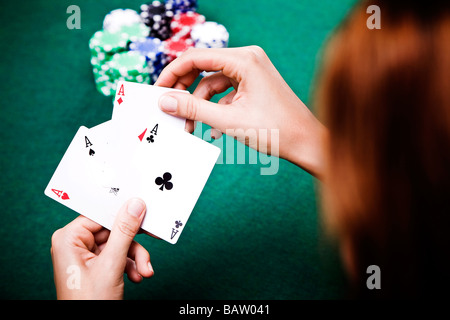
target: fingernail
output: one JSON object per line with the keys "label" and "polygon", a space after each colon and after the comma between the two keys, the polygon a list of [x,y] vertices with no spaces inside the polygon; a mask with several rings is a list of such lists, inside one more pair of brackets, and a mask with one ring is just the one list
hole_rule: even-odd
{"label": "fingernail", "polygon": [[222,136],[222,132],[217,129],[213,128],[211,130],[211,138],[215,140],[220,138]]}
{"label": "fingernail", "polygon": [[176,99],[170,96],[164,96],[160,98],[159,104],[160,108],[164,111],[173,113],[177,111],[177,105],[178,103]]}
{"label": "fingernail", "polygon": [[140,217],[140,216],[143,212],[145,208],[145,203],[142,201],[138,199],[132,199],[128,204],[127,213],[135,217]]}

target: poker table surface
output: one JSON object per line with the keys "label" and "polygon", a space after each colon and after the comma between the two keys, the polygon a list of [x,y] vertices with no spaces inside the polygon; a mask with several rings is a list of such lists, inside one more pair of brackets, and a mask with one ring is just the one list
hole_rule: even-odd
{"label": "poker table surface", "polygon": [[[4,1],[0,12],[1,79],[0,126],[1,173],[0,252],[0,298],[5,299],[56,299],[50,250],[52,233],[72,221],[78,214],[45,196],[44,190],[75,133],[80,126],[91,127],[111,119],[112,99],[97,92],[94,84],[88,42],[94,32],[101,29],[104,16],[113,9],[122,8],[138,9],[143,0],[50,1],[35,0],[26,2]],[[257,163],[251,163],[248,156],[243,163],[224,163],[216,165],[176,245],[141,234],[135,237],[150,253],[155,276],[137,285],[125,279],[125,299],[338,299],[346,296],[346,280],[336,245],[326,236],[321,218],[319,190],[320,182],[294,164],[280,159],[277,174],[263,175],[261,169],[269,166],[258,157]],[[230,34],[229,47],[257,45],[262,47],[294,92],[316,113],[311,103],[315,76],[321,61],[321,51],[332,32],[353,6],[355,0],[288,1],[248,0],[199,0],[199,11],[210,21],[216,21],[226,26]],[[81,29],[68,30],[66,23],[70,15],[66,11],[71,4],[79,5],[81,13]],[[205,124],[195,131],[200,136],[209,129]],[[226,136],[214,142],[225,146],[230,138]]]}

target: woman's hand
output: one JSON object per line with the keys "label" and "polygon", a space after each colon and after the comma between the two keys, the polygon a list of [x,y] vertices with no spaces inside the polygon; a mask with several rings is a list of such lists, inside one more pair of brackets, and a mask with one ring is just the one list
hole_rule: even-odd
{"label": "woman's hand", "polygon": [[[161,97],[159,103],[161,109],[167,113],[188,119],[187,128],[191,133],[194,129],[193,121],[200,121],[212,126],[212,138],[217,138],[223,133],[230,135],[258,151],[278,156],[294,163],[316,176],[321,176],[323,164],[323,140],[327,133],[325,128],[288,86],[262,49],[256,46],[239,48],[215,49],[189,49],[165,68],[155,84],[159,86],[186,89],[191,85],[202,71],[217,71],[217,73],[202,79],[192,95],[180,93],[168,93]],[[233,90],[221,99],[218,104],[208,101],[216,94],[224,92],[232,86]],[[251,134],[256,134],[256,139],[252,139]]]}
{"label": "woman's hand", "polygon": [[111,232],[100,225],[87,218],[80,216],[63,228],[58,230],[53,234],[51,252],[54,270],[54,278],[58,299],[123,299],[124,284],[123,277],[125,271],[132,282],[140,282],[143,277],[150,277],[154,274],[150,261],[150,256],[146,249],[132,239],[139,230],[146,211],[145,203],[139,199],[132,199],[124,204],[117,215],[114,225]]}

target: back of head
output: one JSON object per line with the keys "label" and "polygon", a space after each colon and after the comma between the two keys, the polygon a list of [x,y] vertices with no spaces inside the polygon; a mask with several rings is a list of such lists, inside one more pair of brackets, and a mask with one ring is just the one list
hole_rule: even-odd
{"label": "back of head", "polygon": [[[338,30],[327,46],[315,96],[323,121],[330,131],[327,174],[324,183],[324,208],[326,225],[341,241],[346,263],[358,296],[411,297],[433,295],[450,284],[449,257],[450,238],[447,234],[450,216],[450,1],[395,1],[380,0],[360,2]],[[381,273],[381,290],[369,290],[366,285],[367,269],[371,265],[379,265]],[[366,24],[370,14],[366,13],[367,6],[376,4],[381,10],[381,29],[369,29]]]}

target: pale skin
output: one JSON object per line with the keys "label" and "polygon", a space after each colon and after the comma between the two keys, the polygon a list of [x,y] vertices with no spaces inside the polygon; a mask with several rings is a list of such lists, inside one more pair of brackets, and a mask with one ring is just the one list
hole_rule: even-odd
{"label": "pale skin", "polygon": [[[53,234],[51,252],[54,271],[54,279],[58,299],[123,299],[124,283],[123,276],[125,272],[130,280],[137,283],[141,281],[143,277],[147,278],[153,276],[154,272],[150,262],[150,255],[145,248],[133,240],[139,229],[146,212],[145,203],[139,199],[130,199],[119,211],[111,231],[106,229],[87,218],[80,216],[63,228],[58,230]],[[67,284],[69,276],[68,271],[71,266],[76,266],[80,271],[80,283],[79,288],[74,288]]]}
{"label": "pale skin", "polygon": [[[193,121],[201,121],[216,129],[211,132],[213,136],[218,137],[228,129],[242,129],[242,133],[249,129],[256,129],[279,130],[279,148],[273,148],[267,136],[259,136],[263,143],[249,146],[263,152],[279,149],[278,156],[294,163],[317,177],[321,177],[323,173],[323,141],[327,135],[327,130],[315,117],[290,88],[273,65],[261,47],[252,46],[240,48],[214,49],[189,49],[165,68],[156,82],[158,86],[186,89],[193,83],[202,70],[218,72],[202,79],[191,96],[177,93],[169,93],[162,97],[159,104],[162,110],[170,114],[188,119],[187,130],[193,132]],[[224,92],[232,87],[234,89],[216,104],[209,101],[214,95]],[[267,146],[267,150],[259,150],[258,145]],[[245,142],[245,137],[237,136],[237,140]]]}
{"label": "pale skin", "polygon": [[[244,132],[248,129],[254,129],[258,132],[264,132],[257,129],[279,130],[279,141],[270,141],[270,135],[258,136],[259,143],[252,142],[239,135],[235,138],[260,151],[268,153],[272,150],[279,150],[278,154],[274,154],[295,164],[319,178],[323,178],[324,166],[323,146],[328,134],[326,129],[315,117],[284,81],[263,50],[255,45],[250,47],[221,49],[189,49],[165,68],[155,85],[186,90],[203,70],[218,72],[202,79],[192,95],[181,93],[169,93],[160,98],[159,105],[162,110],[170,114],[187,119],[186,129],[191,132],[194,130],[194,121],[200,121],[213,127],[212,136],[218,138],[229,129],[234,129],[236,133]],[[138,282],[153,275],[154,271],[150,263],[150,256],[146,249],[133,240],[139,229],[145,213],[145,203],[137,215],[127,214],[128,202],[120,209],[111,232],[92,221],[81,216],[53,234],[51,251],[54,270],[54,277],[58,299],[123,299],[124,271],[132,282]],[[67,268],[72,265],[79,266],[81,271],[81,282],[80,289],[72,289],[67,286]],[[232,87],[232,91],[221,99],[218,104],[208,101],[215,95],[226,91]],[[134,209],[139,207],[136,201],[143,201],[135,198],[133,204]],[[268,146],[266,150],[259,150],[260,145]],[[274,149],[272,144],[279,144]]]}

